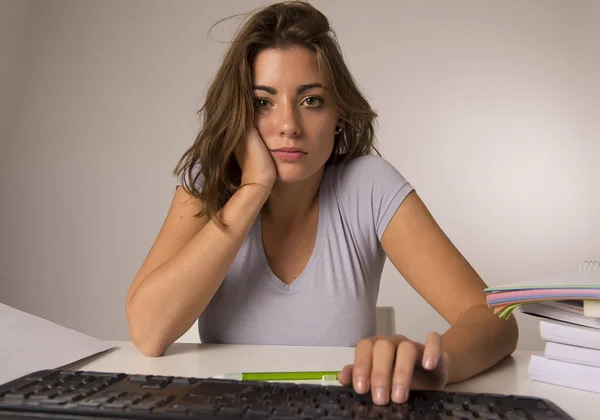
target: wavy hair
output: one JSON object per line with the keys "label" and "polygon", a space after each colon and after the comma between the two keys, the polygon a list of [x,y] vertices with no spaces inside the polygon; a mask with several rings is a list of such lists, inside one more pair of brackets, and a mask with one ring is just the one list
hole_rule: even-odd
{"label": "wavy hair", "polygon": [[297,46],[305,47],[314,54],[325,84],[335,101],[343,130],[335,136],[333,152],[325,165],[340,162],[377,151],[374,146],[374,125],[377,115],[358,88],[345,62],[335,33],[326,16],[306,1],[287,1],[269,5],[248,14],[238,29],[209,88],[203,105],[198,113],[202,123],[202,127],[194,142],[182,156],[173,172],[188,192],[202,201],[205,208],[196,216],[206,215],[220,226],[224,226],[219,211],[241,185],[241,170],[233,154],[236,146],[254,123],[254,101],[251,72],[254,59],[260,51],[272,48],[284,49]]}

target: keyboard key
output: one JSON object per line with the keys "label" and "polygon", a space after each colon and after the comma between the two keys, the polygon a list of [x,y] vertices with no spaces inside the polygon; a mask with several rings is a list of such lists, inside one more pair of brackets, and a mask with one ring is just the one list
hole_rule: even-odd
{"label": "keyboard key", "polygon": [[251,407],[246,411],[245,416],[246,417],[255,418],[259,418],[270,417],[271,413],[270,409],[266,407]]}
{"label": "keyboard key", "polygon": [[90,378],[97,378],[122,379],[126,377],[127,376],[126,374],[118,373],[95,372],[86,372],[83,376]]}
{"label": "keyboard key", "polygon": [[310,407],[306,407],[302,410],[302,414],[306,416],[314,417],[323,416],[326,414],[324,409]]}
{"label": "keyboard key", "polygon": [[99,408],[103,403],[104,402],[90,400],[92,401],[83,401],[78,403],[77,406],[81,408]]}
{"label": "keyboard key", "polygon": [[174,385],[187,386],[193,384],[196,380],[192,378],[176,377],[170,382]]}
{"label": "keyboard key", "polygon": [[43,400],[39,401],[40,406],[41,405],[47,405],[54,406],[63,405],[69,402],[69,399],[65,398],[59,396],[59,397]]}
{"label": "keyboard key", "polygon": [[274,410],[273,415],[278,416],[293,416],[299,413],[299,410],[292,407],[279,407]]}
{"label": "keyboard key", "polygon": [[138,383],[140,384],[145,383],[149,380],[149,376],[147,375],[132,375],[129,379],[130,382],[134,383]]}
{"label": "keyboard key", "polygon": [[371,412],[365,412],[367,411],[363,412],[356,413],[355,418],[358,419],[362,420],[379,419],[379,414]]}
{"label": "keyboard key", "polygon": [[166,387],[169,383],[169,381],[165,379],[159,379],[153,378],[148,380],[140,386],[142,387],[140,388],[153,389],[158,389]]}
{"label": "keyboard key", "polygon": [[240,417],[243,413],[242,409],[238,407],[222,407],[217,413],[217,415],[222,416]]}
{"label": "keyboard key", "polygon": [[130,408],[130,410],[137,411],[150,411],[158,407],[162,403],[164,402],[165,398],[160,396],[153,397],[149,397],[141,401],[136,404],[133,404]]}
{"label": "keyboard key", "polygon": [[264,420],[272,418],[270,413],[264,414],[266,413],[262,413],[252,412],[253,413],[246,412],[244,415],[243,419],[246,420],[246,419],[251,420]]}
{"label": "keyboard key", "polygon": [[102,407],[106,410],[119,410],[119,411],[123,409],[129,405],[127,402],[123,401],[114,401],[114,402],[106,404]]}
{"label": "keyboard key", "polygon": [[456,412],[466,411],[464,406],[462,404],[450,403],[443,403],[440,407],[444,410]]}
{"label": "keyboard key", "polygon": [[186,413],[190,411],[190,407],[188,405],[176,404],[174,406],[170,407],[167,411],[171,413]]}
{"label": "keyboard key", "polygon": [[30,391],[22,392],[16,391],[14,392],[10,392],[3,395],[3,398],[8,399],[18,400],[22,400],[29,397],[29,396],[34,395],[34,391]]}
{"label": "keyboard key", "polygon": [[190,406],[190,408],[189,412],[194,415],[213,415],[222,407],[218,405],[208,404],[196,404],[198,405],[194,405]]}
{"label": "keyboard key", "polygon": [[55,391],[49,390],[48,391],[40,392],[29,397],[29,400],[36,401],[40,401],[50,399],[55,397],[59,395]]}
{"label": "keyboard key", "polygon": [[501,418],[499,414],[489,412],[491,413],[478,413],[478,415],[480,419],[489,420],[500,420]]}
{"label": "keyboard key", "polygon": [[459,404],[465,404],[469,405],[473,403],[471,395],[467,394],[463,394],[457,393],[456,394],[452,394],[449,398],[449,402]]}

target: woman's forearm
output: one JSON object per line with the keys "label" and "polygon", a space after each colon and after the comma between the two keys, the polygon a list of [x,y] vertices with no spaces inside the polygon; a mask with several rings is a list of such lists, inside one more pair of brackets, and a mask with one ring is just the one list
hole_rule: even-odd
{"label": "woman's forearm", "polygon": [[268,197],[268,191],[261,186],[248,185],[238,190],[221,210],[224,222],[228,225],[229,230],[222,230],[211,219],[178,254],[154,270],[128,298],[126,306],[131,339],[144,355],[161,356],[167,348],[192,325],[204,310],[220,286],[256,217]]}
{"label": "woman's forearm", "polygon": [[480,305],[471,308],[462,314],[459,318],[447,331],[443,336],[443,344],[444,350],[448,355],[448,383],[452,383],[462,381],[490,368],[515,350],[518,339],[518,328],[515,318],[511,315],[508,320],[501,319],[486,305]]}

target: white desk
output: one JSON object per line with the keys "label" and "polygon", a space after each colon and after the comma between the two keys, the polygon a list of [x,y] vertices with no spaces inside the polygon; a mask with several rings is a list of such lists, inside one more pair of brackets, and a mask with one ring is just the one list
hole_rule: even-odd
{"label": "white desk", "polygon": [[[176,343],[171,346],[164,356],[156,358],[145,357],[129,342],[113,342],[117,348],[108,353],[77,366],[76,369],[130,373],[181,376],[206,377],[225,373],[249,371],[324,370],[340,370],[344,365],[353,363],[354,348],[262,346],[188,344]],[[476,377],[458,384],[451,385],[446,388],[451,391],[484,392],[526,395],[546,398],[553,401],[575,419],[597,419],[600,408],[600,395],[532,381],[528,377],[528,364],[531,353],[518,351],[490,370]]]}

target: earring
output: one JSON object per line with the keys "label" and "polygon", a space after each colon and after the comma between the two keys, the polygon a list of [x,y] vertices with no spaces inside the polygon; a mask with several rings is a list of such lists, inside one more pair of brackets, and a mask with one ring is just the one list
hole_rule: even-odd
{"label": "earring", "polygon": [[336,126],[335,133],[336,134],[340,134],[342,130],[342,127],[340,126]]}

